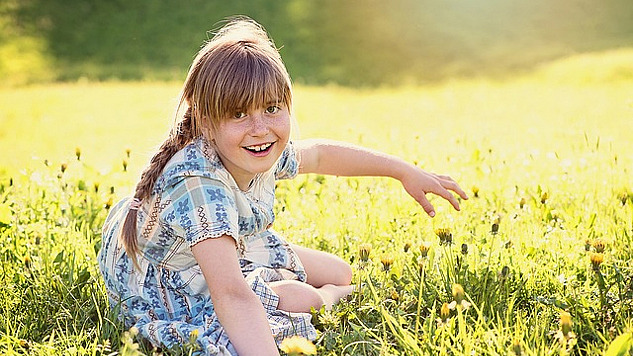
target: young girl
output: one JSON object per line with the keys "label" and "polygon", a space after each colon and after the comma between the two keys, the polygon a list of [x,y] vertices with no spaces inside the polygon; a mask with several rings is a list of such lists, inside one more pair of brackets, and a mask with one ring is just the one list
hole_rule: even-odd
{"label": "young girl", "polygon": [[272,230],[275,180],[292,178],[299,173],[314,173],[344,176],[386,176],[398,179],[431,217],[435,212],[424,194],[434,193],[448,200],[458,210],[458,202],[448,189],[467,199],[466,194],[451,178],[428,173],[393,156],[338,142],[318,140],[289,142],[292,98],[290,78],[276,49],[264,30],[252,20],[241,18],[229,22],[202,48],[193,62],[183,88],[179,106],[187,110],[143,172],[133,197],[122,200],[113,207],[105,223],[99,261],[112,309],[119,310],[127,328],[135,325],[142,337],[161,348],[177,347],[194,338],[205,355],[279,355],[276,343],[293,334],[313,339],[317,336],[310,322],[310,308],[329,307],[351,292],[352,271],[350,265],[334,255],[290,244]]}

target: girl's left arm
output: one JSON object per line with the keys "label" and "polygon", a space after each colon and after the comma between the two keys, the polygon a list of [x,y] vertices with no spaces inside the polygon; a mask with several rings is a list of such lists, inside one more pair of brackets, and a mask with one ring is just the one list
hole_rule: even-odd
{"label": "girl's left arm", "polygon": [[423,208],[432,218],[435,214],[434,208],[426,197],[426,193],[433,193],[449,201],[455,209],[459,211],[459,203],[453,194],[448,191],[452,190],[464,199],[468,199],[467,195],[451,177],[427,172],[418,167],[407,162],[398,157],[381,152],[337,141],[317,139],[297,141],[295,145],[300,156],[300,162],[299,173],[313,173],[343,176],[381,176],[394,178],[400,181],[406,190]]}

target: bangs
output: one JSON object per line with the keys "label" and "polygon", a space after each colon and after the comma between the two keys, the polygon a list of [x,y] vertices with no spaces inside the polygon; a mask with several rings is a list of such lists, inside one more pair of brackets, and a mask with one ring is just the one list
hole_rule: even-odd
{"label": "bangs", "polygon": [[272,53],[271,48],[262,48],[253,43],[241,41],[215,49],[215,60],[206,62],[212,64],[207,73],[201,77],[206,78],[200,99],[206,99],[197,102],[207,104],[201,106],[203,116],[212,118],[212,124],[217,125],[220,121],[230,117],[239,111],[248,111],[268,105],[283,104],[290,110],[291,104],[291,84],[287,73],[276,51]]}

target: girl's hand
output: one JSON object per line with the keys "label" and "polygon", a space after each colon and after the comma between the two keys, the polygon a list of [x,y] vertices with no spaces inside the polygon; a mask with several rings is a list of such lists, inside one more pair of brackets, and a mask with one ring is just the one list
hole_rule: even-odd
{"label": "girl's hand", "polygon": [[467,195],[451,177],[444,175],[439,175],[427,172],[415,166],[410,166],[412,169],[408,171],[400,180],[408,194],[412,196],[423,208],[429,216],[434,217],[435,211],[433,206],[426,197],[426,193],[433,193],[449,201],[454,208],[459,211],[460,209],[458,199],[448,190],[452,190],[464,199],[468,199]]}

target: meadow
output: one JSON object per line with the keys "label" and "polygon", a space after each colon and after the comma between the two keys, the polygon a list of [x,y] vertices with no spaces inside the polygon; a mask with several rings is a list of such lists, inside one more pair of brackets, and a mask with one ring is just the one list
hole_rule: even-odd
{"label": "meadow", "polygon": [[[278,183],[275,229],[294,242],[332,252],[353,263],[358,291],[331,311],[314,311],[313,320],[320,333],[315,343],[319,355],[628,355],[633,344],[633,248],[633,187],[631,180],[633,153],[633,52],[625,50],[568,59],[543,67],[528,75],[504,80],[454,80],[427,86],[364,89],[300,86],[295,87],[295,114],[299,128],[297,137],[324,137],[349,141],[398,155],[430,171],[452,175],[470,195],[458,213],[440,199],[432,198],[438,216],[430,219],[397,182],[384,178],[349,178],[309,175]],[[172,120],[180,83],[150,82],[81,82],[0,88],[0,353],[8,355],[132,355],[157,353],[125,330],[110,311],[96,262],[101,226],[110,206],[130,192],[151,152],[162,140]],[[180,350],[162,351],[167,354],[190,354],[196,350],[192,343]]]}

